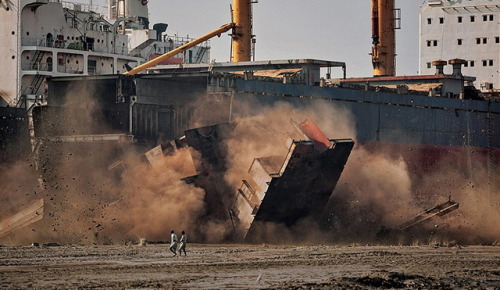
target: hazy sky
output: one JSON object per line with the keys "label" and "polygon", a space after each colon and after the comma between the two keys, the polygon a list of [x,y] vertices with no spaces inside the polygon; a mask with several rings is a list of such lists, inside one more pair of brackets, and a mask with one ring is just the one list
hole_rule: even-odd
{"label": "hazy sky", "polygon": [[[287,59],[300,59],[309,58],[346,62],[348,77],[372,76],[371,53],[371,11],[370,0],[260,0],[253,6],[254,26],[253,32],[256,36],[256,60]],[[230,10],[231,0],[149,0],[149,7],[151,27],[153,23],[163,22],[169,24],[167,33],[182,36],[199,37],[231,21]],[[418,71],[418,43],[419,7],[425,0],[396,0],[396,7],[401,9],[401,29],[396,32],[397,49],[396,68],[398,75],[415,75]],[[230,37],[225,33],[219,38],[211,39],[211,58],[219,62],[229,61],[230,45]],[[333,70],[334,78],[337,70]]]}

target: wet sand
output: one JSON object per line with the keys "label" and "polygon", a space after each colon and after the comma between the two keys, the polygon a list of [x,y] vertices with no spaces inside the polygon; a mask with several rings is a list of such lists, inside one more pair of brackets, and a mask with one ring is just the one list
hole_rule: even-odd
{"label": "wet sand", "polygon": [[500,246],[465,246],[461,247],[413,246],[344,246],[322,245],[308,246],[246,245],[222,245],[188,244],[187,257],[173,257],[164,243],[144,246],[80,246],[0,247],[0,288],[5,289],[70,289],[93,288],[103,289],[146,288],[211,288],[248,288],[257,289],[280,288],[302,288],[315,289],[348,288],[360,289],[375,288],[429,288],[452,289],[460,288],[489,289],[500,289]]}

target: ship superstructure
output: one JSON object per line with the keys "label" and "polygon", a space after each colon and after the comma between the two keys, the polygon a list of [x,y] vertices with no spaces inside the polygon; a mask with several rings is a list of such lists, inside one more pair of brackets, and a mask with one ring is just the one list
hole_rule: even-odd
{"label": "ship superstructure", "polygon": [[[2,34],[2,42],[0,46],[0,61],[3,67],[0,73],[0,106],[28,107],[33,103],[42,101],[46,93],[46,76],[53,76],[116,74],[124,73],[130,68],[176,48],[192,39],[165,34],[167,23],[158,23],[149,28],[147,1],[127,0],[108,0],[108,15],[98,14],[94,6],[56,0],[13,0],[15,1],[0,1],[0,26]],[[168,61],[172,63],[197,63],[209,61],[209,43],[205,42]]]}
{"label": "ship superstructure", "polygon": [[[425,75],[431,74],[434,70],[432,62],[440,60],[446,61],[457,58],[465,60],[462,73],[478,78],[474,86],[484,92],[498,92],[500,88],[500,77],[499,73],[500,63],[500,0],[492,0],[450,1],[442,0],[427,0],[421,5],[420,20],[420,56],[419,73]],[[447,66],[444,71],[450,74],[452,67]]]}

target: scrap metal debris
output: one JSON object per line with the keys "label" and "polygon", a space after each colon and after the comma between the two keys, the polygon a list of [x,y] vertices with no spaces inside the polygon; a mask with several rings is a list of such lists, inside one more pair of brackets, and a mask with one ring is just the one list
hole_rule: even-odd
{"label": "scrap metal debris", "polygon": [[399,231],[404,231],[409,229],[428,220],[437,216],[442,216],[447,214],[459,208],[459,202],[452,201],[450,196],[449,200],[441,204],[437,205],[432,208],[426,210],[412,219],[406,222],[399,226]]}
{"label": "scrap metal debris", "polygon": [[[352,139],[330,139],[331,147],[322,152],[316,150],[316,144],[311,141],[294,141],[288,154],[279,167],[275,167],[273,172],[267,170],[273,167],[263,165],[267,159],[259,158],[254,161],[250,170],[253,174],[254,182],[260,190],[254,193],[249,187],[242,186],[239,191],[239,196],[247,200],[248,194],[240,194],[248,191],[253,196],[252,200],[261,200],[256,206],[254,202],[247,202],[246,206],[244,202],[236,201],[237,209],[233,210],[248,230],[245,236],[246,241],[267,240],[266,223],[282,224],[290,227],[302,219],[322,212],[332,193],[343,170],[354,144]],[[253,219],[249,218],[249,213],[253,215]],[[245,207],[250,207],[247,211]],[[244,182],[243,185],[249,184]]]}
{"label": "scrap metal debris", "polygon": [[0,221],[0,237],[4,236],[19,228],[27,226],[40,220],[43,218],[44,210],[44,199],[42,198],[34,201],[30,203],[25,207],[10,217]]}

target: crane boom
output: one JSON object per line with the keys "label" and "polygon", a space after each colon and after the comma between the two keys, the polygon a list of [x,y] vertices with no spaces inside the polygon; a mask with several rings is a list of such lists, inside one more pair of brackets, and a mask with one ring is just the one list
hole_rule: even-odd
{"label": "crane boom", "polygon": [[213,31],[204,35],[185,44],[171,51],[149,61],[136,67],[129,71],[124,73],[124,75],[134,75],[146,69],[154,66],[160,63],[169,58],[187,50],[190,48],[195,46],[202,42],[212,38],[221,34],[235,27],[235,23],[228,23]]}

